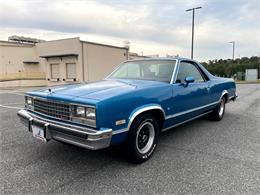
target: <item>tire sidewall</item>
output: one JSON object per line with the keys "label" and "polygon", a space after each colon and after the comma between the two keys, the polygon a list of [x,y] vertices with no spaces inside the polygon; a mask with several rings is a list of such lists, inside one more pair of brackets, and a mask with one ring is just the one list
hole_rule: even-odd
{"label": "tire sidewall", "polygon": [[[148,114],[144,114],[137,118],[137,120],[135,120],[130,129],[130,133],[128,143],[129,141],[128,145],[130,158],[134,158],[134,162],[142,162],[150,158],[154,152],[156,148],[158,142],[159,130],[158,122],[156,120],[152,115]],[[145,153],[140,153],[138,150],[136,143],[136,139],[138,131],[138,128],[143,124],[147,122],[149,122],[153,125],[154,129],[154,138],[153,143],[149,150]]]}
{"label": "tire sidewall", "polygon": [[[225,98],[222,97],[217,109],[219,119],[222,119],[224,117],[225,111]],[[224,102],[223,107],[223,111],[222,115],[219,114],[220,108],[221,110],[221,104],[223,100]]]}

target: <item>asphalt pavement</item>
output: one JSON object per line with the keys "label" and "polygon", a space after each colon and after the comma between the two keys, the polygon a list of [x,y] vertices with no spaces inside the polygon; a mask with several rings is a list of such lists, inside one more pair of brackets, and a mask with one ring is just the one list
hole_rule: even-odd
{"label": "asphalt pavement", "polygon": [[0,90],[0,158],[1,162],[0,173],[0,184],[1,194],[37,194],[42,193],[61,194],[99,194],[103,193],[110,194],[123,194],[127,193],[134,194],[213,194],[260,194],[260,84],[242,84],[237,86],[239,98],[236,102],[227,104],[225,116],[221,122],[215,122],[204,119],[199,119],[164,133],[160,137],[159,144],[154,154],[150,160],[140,165],[135,165],[127,162],[122,147],[115,147],[97,151],[92,151],[62,143],[51,141],[46,144],[36,141],[23,125],[19,121],[16,114],[19,108],[23,107],[24,98],[22,89]]}

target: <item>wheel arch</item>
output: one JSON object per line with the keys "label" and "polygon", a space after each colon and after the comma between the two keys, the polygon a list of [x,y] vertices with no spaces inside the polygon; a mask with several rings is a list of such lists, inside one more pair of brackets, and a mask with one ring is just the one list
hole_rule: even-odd
{"label": "wheel arch", "polygon": [[227,90],[224,90],[221,95],[219,99],[219,103],[223,97],[225,98],[225,102],[228,102],[229,96],[229,94]]}
{"label": "wheel arch", "polygon": [[142,114],[146,113],[150,113],[155,116],[155,117],[160,120],[158,122],[160,126],[160,128],[162,128],[163,122],[165,119],[165,112],[163,108],[159,105],[155,104],[151,104],[147,105],[140,107],[137,108],[130,114],[127,129],[130,130],[130,128],[135,119]]}

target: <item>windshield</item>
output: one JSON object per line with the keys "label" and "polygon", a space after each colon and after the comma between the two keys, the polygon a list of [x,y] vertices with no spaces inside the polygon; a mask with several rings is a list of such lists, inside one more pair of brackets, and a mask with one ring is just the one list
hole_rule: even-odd
{"label": "windshield", "polygon": [[109,76],[109,78],[122,79],[131,79],[148,80],[161,81],[166,82],[170,82],[175,64],[176,60],[146,60],[142,61],[138,60],[139,61],[132,61],[124,63]]}

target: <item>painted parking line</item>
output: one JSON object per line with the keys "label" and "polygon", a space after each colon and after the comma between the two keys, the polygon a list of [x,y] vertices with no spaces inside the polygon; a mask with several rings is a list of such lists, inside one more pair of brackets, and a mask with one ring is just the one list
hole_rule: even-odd
{"label": "painted parking line", "polygon": [[24,105],[24,102],[20,102],[16,103],[8,103],[0,104],[0,105],[5,106],[19,105]]}
{"label": "painted parking line", "polygon": [[16,91],[0,91],[0,94],[12,94],[22,96],[24,96],[24,92]]}
{"label": "painted parking line", "polygon": [[25,103],[23,102],[20,102],[16,103],[7,103],[3,104],[3,106],[16,105],[23,105]]}
{"label": "painted parking line", "polygon": [[0,90],[0,94],[14,93],[17,93],[19,91],[9,90]]}
{"label": "painted parking line", "polygon": [[12,94],[22,96],[24,96],[24,93],[14,92],[8,92],[8,94]]}
{"label": "painted parking line", "polygon": [[18,107],[5,105],[0,105],[0,107],[4,108],[13,109],[24,109],[22,107]]}

